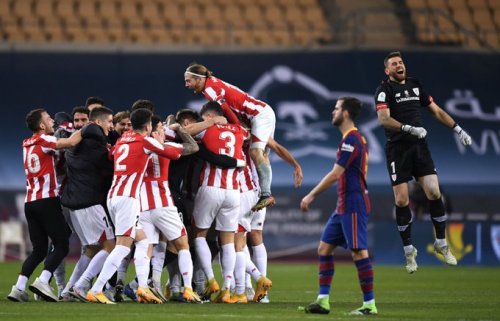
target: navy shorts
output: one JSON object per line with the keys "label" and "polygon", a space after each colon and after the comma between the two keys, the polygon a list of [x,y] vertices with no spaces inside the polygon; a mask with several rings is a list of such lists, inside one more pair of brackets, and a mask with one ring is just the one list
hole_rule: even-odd
{"label": "navy shorts", "polygon": [[343,214],[335,213],[331,215],[324,229],[321,237],[321,241],[333,245],[351,249],[368,249],[367,239],[368,234],[367,230],[368,214],[363,211],[347,211]]}

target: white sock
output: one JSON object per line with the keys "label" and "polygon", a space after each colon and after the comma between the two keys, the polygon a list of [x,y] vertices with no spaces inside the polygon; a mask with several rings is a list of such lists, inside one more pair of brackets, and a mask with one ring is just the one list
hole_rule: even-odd
{"label": "white sock", "polygon": [[[251,259],[249,253],[248,254],[246,257],[246,273],[248,273],[254,281],[257,281],[262,275],[258,268],[256,267],[254,263]],[[251,283],[250,286],[251,288]]]}
{"label": "white sock", "polygon": [[65,287],[65,276],[66,268],[65,270],[66,265],[65,264],[65,260],[63,259],[59,265],[53,273],[53,275],[56,281],[56,283],[59,289]]}
{"label": "white sock", "polygon": [[[214,274],[212,266],[212,257],[210,249],[206,241],[206,238],[202,237],[198,237],[194,239],[195,246],[198,260],[208,280],[214,279]],[[233,247],[234,249],[234,244]]]}
{"label": "white sock", "polygon": [[405,255],[410,254],[412,252],[413,252],[414,247],[412,246],[414,245],[408,245],[403,247]]}
{"label": "white sock", "polygon": [[166,242],[159,242],[158,244],[154,246],[153,251],[153,253],[151,259],[152,273],[152,277],[153,283],[155,288],[161,288],[161,279],[165,257],[166,246]]}
{"label": "white sock", "polygon": [[81,276],[88,266],[91,261],[91,258],[84,254],[82,254],[77,262],[68,282],[62,292],[64,295],[64,293],[68,293],[70,289],[71,289]]}
{"label": "white sock", "polygon": [[26,286],[28,279],[26,276],[20,274],[18,277],[18,279],[16,285],[15,285],[17,289],[21,291],[25,291],[26,287]]}
{"label": "white sock", "polygon": [[436,238],[435,242],[436,246],[440,248],[446,246],[447,244],[446,239],[440,239]]}
{"label": "white sock", "polygon": [[245,289],[245,278],[246,272],[245,274],[246,264],[246,258],[245,254],[242,250],[241,252],[236,252],[236,261],[234,270],[235,288],[235,292],[236,294],[240,294],[244,293]]}
{"label": "white sock", "polygon": [[96,293],[101,292],[105,284],[112,276],[116,271],[121,262],[125,256],[129,254],[131,248],[121,245],[116,245],[112,252],[109,255],[105,261],[99,276],[90,290]]}
{"label": "white sock", "polygon": [[[246,288],[250,288],[252,287],[251,276],[246,270],[247,266],[246,265],[245,272],[245,278]],[[251,261],[251,257],[248,248],[249,247],[245,245],[243,249],[243,252],[245,255],[246,262]]]}
{"label": "white sock", "polygon": [[195,264],[194,262],[193,281],[195,285],[196,292],[199,294],[203,293],[205,289],[205,274],[202,269],[200,264],[199,264],[197,260]]}
{"label": "white sock", "polygon": [[40,282],[47,284],[49,282],[52,275],[52,273],[47,270],[43,270],[41,274],[38,278]]}
{"label": "white sock", "polygon": [[222,289],[230,289],[231,284],[236,261],[236,254],[235,250],[234,243],[229,243],[221,246],[222,257],[221,262],[223,281],[223,285]]}
{"label": "white sock", "polygon": [[260,245],[252,247],[253,251],[253,261],[255,264],[257,268],[263,276],[267,276],[267,251],[265,246],[263,242]]}
{"label": "white sock", "polygon": [[178,264],[180,273],[182,277],[184,283],[184,287],[192,287],[193,265],[191,255],[189,250],[180,250],[178,253]]}
{"label": "white sock", "polygon": [[136,250],[135,248],[134,262],[136,270],[137,279],[138,281],[139,287],[148,287],[148,284],[147,284],[150,266],[150,259],[147,254],[149,245],[149,240],[145,239],[135,243]]}
{"label": "white sock", "polygon": [[121,262],[117,270],[117,282],[120,281],[124,284],[126,283],[126,280],[127,270],[131,260],[132,250]]}
{"label": "white sock", "polygon": [[75,283],[75,287],[82,289],[86,289],[90,284],[92,280],[103,268],[103,266],[107,258],[110,254],[104,250],[100,250],[91,260],[88,266],[83,273],[79,280]]}

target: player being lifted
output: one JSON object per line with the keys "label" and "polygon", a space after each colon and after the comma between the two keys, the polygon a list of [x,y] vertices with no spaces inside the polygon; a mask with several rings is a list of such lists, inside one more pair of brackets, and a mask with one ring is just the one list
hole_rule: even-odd
{"label": "player being lifted", "polygon": [[[197,93],[202,93],[208,101],[219,101],[227,118],[232,116],[227,110],[231,110],[251,125],[251,147],[250,155],[256,165],[261,190],[259,200],[253,209],[255,211],[275,204],[275,200],[271,193],[271,187],[272,173],[269,158],[266,152],[266,146],[268,142],[274,135],[276,120],[273,109],[266,103],[256,99],[238,88],[213,76],[211,71],[201,64],[191,64],[186,70],[184,74],[185,86]],[[238,119],[228,119],[232,123],[239,123]]]}

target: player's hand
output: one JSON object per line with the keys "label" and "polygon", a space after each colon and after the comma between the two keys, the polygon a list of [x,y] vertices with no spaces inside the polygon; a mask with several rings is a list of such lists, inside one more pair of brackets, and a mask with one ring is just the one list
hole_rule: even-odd
{"label": "player's hand", "polygon": [[472,141],[470,135],[457,124],[453,127],[453,128],[455,132],[459,135],[459,138],[462,144],[466,146],[469,145],[471,145]]}
{"label": "player's hand", "polygon": [[217,116],[213,118],[213,120],[214,124],[219,125],[226,125],[228,123],[227,119],[223,116]]}
{"label": "player's hand", "polygon": [[176,123],[175,116],[176,115],[171,114],[169,115],[168,115],[165,122],[167,127],[171,125]]}
{"label": "player's hand", "polygon": [[295,188],[296,188],[300,187],[303,180],[303,175],[302,170],[300,166],[296,166],[294,170],[294,184]]}
{"label": "player's hand", "polygon": [[402,131],[409,133],[412,135],[418,137],[416,138],[422,139],[426,137],[427,132],[425,128],[421,127],[416,127],[408,125],[402,125],[401,128]]}
{"label": "player's hand", "polygon": [[309,209],[309,205],[313,202],[314,198],[312,195],[308,194],[302,200],[300,204],[300,207],[302,211],[307,212]]}

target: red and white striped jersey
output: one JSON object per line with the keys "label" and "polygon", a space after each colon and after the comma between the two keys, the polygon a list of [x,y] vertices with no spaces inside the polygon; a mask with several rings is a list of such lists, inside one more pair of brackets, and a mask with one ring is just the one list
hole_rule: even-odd
{"label": "red and white striped jersey", "polygon": [[139,199],[140,189],[150,156],[154,153],[161,157],[165,157],[169,159],[179,159],[182,149],[170,146],[165,146],[154,139],[150,137],[145,137],[133,131],[126,131],[118,140],[113,151],[114,163],[114,175],[112,185],[107,198],[118,196],[127,196]]}
{"label": "red and white striped jersey", "polygon": [[250,120],[255,117],[265,108],[272,108],[265,103],[251,96],[237,87],[232,85],[212,76],[206,79],[205,87],[203,91],[204,96],[210,101],[217,101],[219,102],[223,99],[233,111],[241,116],[246,120]]}
{"label": "red and white striped jersey", "polygon": [[[208,150],[216,154],[229,156],[238,159],[243,159],[243,153],[242,151],[243,141],[247,134],[246,130],[237,124],[229,124],[225,125],[214,125],[197,135],[197,138],[201,140]],[[223,169],[205,161],[201,174],[200,181],[200,186],[210,186],[232,190],[239,190],[239,171],[235,168]]]}
{"label": "red and white striped jersey", "polygon": [[[175,205],[171,197],[171,193],[168,184],[168,176],[170,159],[164,157],[160,157],[156,154],[152,154],[149,160],[141,189],[140,197],[141,207],[141,211],[153,210],[154,209],[166,207],[175,206]],[[178,149],[180,154],[183,150],[182,145],[173,143],[168,143],[164,145],[167,145]]]}
{"label": "red and white striped jersey", "polygon": [[256,190],[258,186],[258,176],[255,165],[249,154],[249,147],[244,149],[244,154],[246,165],[240,173],[240,193],[246,192],[252,190]]}
{"label": "red and white striped jersey", "polygon": [[30,202],[47,198],[55,197],[59,195],[59,186],[56,179],[55,162],[55,154],[57,138],[53,136],[35,134],[31,137],[23,141],[23,158],[26,177],[26,186],[27,190],[25,202]]}

